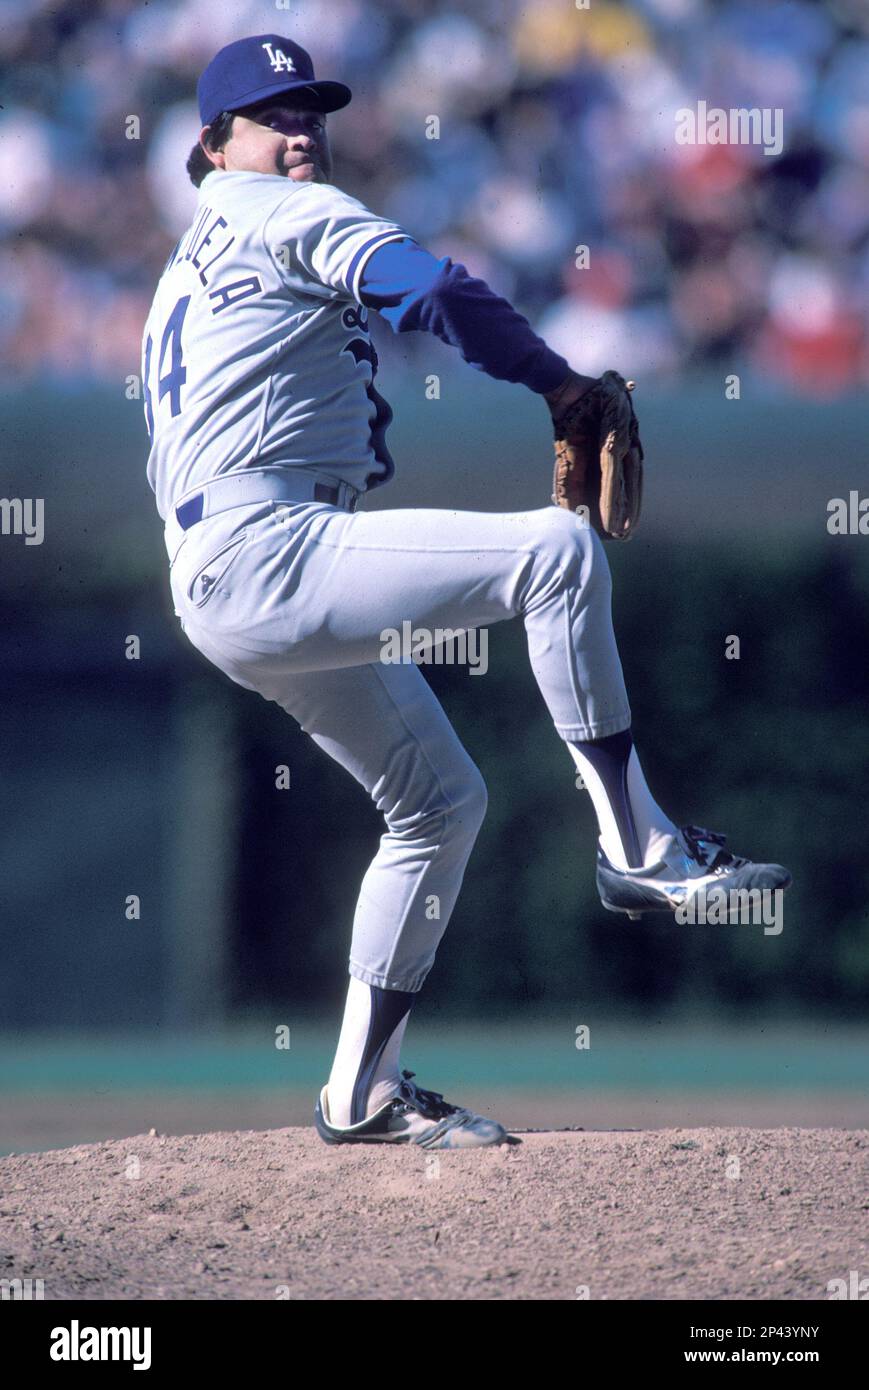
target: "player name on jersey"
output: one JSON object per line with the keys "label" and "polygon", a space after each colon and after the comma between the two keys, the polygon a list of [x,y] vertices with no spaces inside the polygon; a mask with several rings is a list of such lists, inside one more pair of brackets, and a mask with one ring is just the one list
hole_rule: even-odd
{"label": "player name on jersey", "polygon": [[[177,245],[165,268],[167,270],[181,260],[188,261],[197,272],[202,287],[208,286],[213,268],[229,250],[236,240],[236,236],[230,229],[227,220],[210,206],[205,206],[200,211],[190,229]],[[211,313],[216,314],[249,295],[261,292],[263,287],[259,275],[251,275],[216,288],[208,297],[212,300]]]}

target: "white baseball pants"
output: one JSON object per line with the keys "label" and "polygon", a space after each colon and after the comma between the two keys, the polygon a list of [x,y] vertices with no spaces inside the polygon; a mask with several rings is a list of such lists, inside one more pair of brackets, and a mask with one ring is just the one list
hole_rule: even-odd
{"label": "white baseball pants", "polygon": [[478,629],[520,615],[525,626],[532,669],[559,737],[576,742],[616,733],[630,726],[630,712],[611,621],[611,579],[602,541],[571,514],[555,506],[508,514],[422,509],[352,513],[321,503],[266,503],[235,507],[200,521],[181,537],[173,519],[166,525],[175,611],[190,642],[231,679],[283,707],[323,750],[348,770],[371,796],[387,823],[379,848],[362,882],[353,925],[349,970],[367,984],[412,992],[420,990],[452,912],[486,807],[486,786],[417,665],[385,662],[383,633],[410,621],[414,629]]}

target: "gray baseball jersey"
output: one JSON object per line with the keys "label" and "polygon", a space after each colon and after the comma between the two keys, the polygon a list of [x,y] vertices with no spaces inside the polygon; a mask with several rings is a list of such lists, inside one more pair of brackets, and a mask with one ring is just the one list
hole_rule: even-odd
{"label": "gray baseball jersey", "polygon": [[365,263],[379,245],[410,236],[396,223],[379,217],[337,187],[258,173],[215,171],[202,180],[194,222],[177,244],[161,276],[144,331],[142,357],[145,415],[151,442],[147,472],[163,519],[181,496],[220,474],[266,464],[312,469],[363,489],[387,482],[395,468],[382,437],[393,413],[373,385],[378,360],[368,330],[368,312],[357,298]]}

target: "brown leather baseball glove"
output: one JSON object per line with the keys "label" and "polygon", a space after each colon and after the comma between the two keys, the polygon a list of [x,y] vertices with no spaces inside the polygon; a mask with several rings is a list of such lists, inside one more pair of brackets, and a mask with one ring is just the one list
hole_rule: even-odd
{"label": "brown leather baseball glove", "polygon": [[555,455],[552,502],[573,511],[584,509],[590,523],[604,539],[628,540],[636,527],[641,508],[644,454],[630,392],[635,388],[615,371],[607,371],[599,378],[588,378],[573,372],[556,390],[545,395],[554,423]]}

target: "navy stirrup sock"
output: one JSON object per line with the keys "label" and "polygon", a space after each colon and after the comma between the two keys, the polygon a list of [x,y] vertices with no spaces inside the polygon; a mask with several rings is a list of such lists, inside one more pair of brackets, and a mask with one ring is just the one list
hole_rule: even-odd
{"label": "navy stirrup sock", "polygon": [[352,1094],[350,1123],[355,1124],[366,1118],[366,1106],[371,1083],[380,1060],[391,1036],[409,1012],[416,997],[414,993],[385,989],[370,985],[371,999],[371,1011],[368,1032]]}
{"label": "navy stirrup sock", "polygon": [[612,735],[589,741],[583,741],[578,745],[584,755],[595,770],[603,785],[615,820],[627,863],[634,866],[642,865],[643,859],[628,790],[628,764],[633,744],[631,730],[624,730]]}

